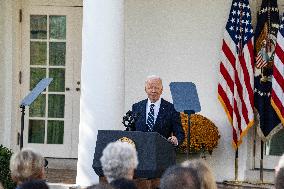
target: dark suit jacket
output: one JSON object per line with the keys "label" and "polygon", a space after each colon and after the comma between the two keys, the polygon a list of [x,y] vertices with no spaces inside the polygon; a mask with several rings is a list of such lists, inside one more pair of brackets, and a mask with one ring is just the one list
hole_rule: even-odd
{"label": "dark suit jacket", "polygon": [[[173,104],[167,101],[162,98],[161,101],[159,112],[153,129],[154,132],[157,132],[166,138],[170,137],[172,132],[175,136],[176,136],[178,140],[178,144],[181,144],[184,139],[184,132],[181,126],[181,122],[180,115],[174,108]],[[136,121],[135,124],[136,130],[139,131],[147,132],[146,117],[146,111],[147,99],[146,99],[132,105],[132,112],[137,115]]]}

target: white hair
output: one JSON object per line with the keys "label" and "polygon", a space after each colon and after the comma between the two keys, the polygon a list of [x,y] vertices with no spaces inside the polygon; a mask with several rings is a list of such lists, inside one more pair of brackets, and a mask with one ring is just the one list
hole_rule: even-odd
{"label": "white hair", "polygon": [[44,163],[44,158],[39,154],[30,149],[22,149],[20,152],[13,154],[10,160],[10,166],[11,174],[12,178],[15,182],[20,183],[30,180],[35,179],[42,179],[43,175]]}
{"label": "white hair", "polygon": [[137,153],[135,147],[132,145],[128,143],[119,141],[117,141],[108,144],[103,151],[102,156],[100,159],[102,166],[103,171],[108,181],[109,182],[110,182],[119,178],[126,178],[130,171],[135,171],[133,170],[137,168],[138,162]]}
{"label": "white hair", "polygon": [[148,75],[145,81],[145,83],[146,85],[149,81],[154,80],[160,80],[162,84],[162,80],[161,77],[160,77],[156,75],[150,75],[149,77]]}

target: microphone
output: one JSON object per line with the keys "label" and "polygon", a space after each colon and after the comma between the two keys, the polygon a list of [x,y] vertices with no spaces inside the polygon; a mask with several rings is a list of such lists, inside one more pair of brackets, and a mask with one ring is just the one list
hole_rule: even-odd
{"label": "microphone", "polygon": [[133,113],[130,109],[123,118],[123,122],[122,122],[125,127],[126,127],[126,131],[134,131],[136,130],[135,125],[135,123],[140,114],[138,113]]}

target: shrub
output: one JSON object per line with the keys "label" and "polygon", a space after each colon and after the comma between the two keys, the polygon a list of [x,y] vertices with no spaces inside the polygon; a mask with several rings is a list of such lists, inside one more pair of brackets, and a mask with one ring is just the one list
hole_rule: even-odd
{"label": "shrub", "polygon": [[12,151],[9,149],[5,147],[1,144],[0,147],[0,181],[1,181],[4,188],[5,189],[12,189],[16,188],[16,184],[12,181],[11,177],[11,173],[9,167],[10,159],[12,155]]}

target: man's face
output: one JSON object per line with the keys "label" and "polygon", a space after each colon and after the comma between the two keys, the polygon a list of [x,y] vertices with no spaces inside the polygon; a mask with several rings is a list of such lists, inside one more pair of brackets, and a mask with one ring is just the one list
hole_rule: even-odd
{"label": "man's face", "polygon": [[156,102],[158,99],[159,101],[159,99],[161,95],[163,90],[162,83],[160,79],[152,79],[150,80],[146,83],[145,90],[148,96],[148,97],[152,103]]}

